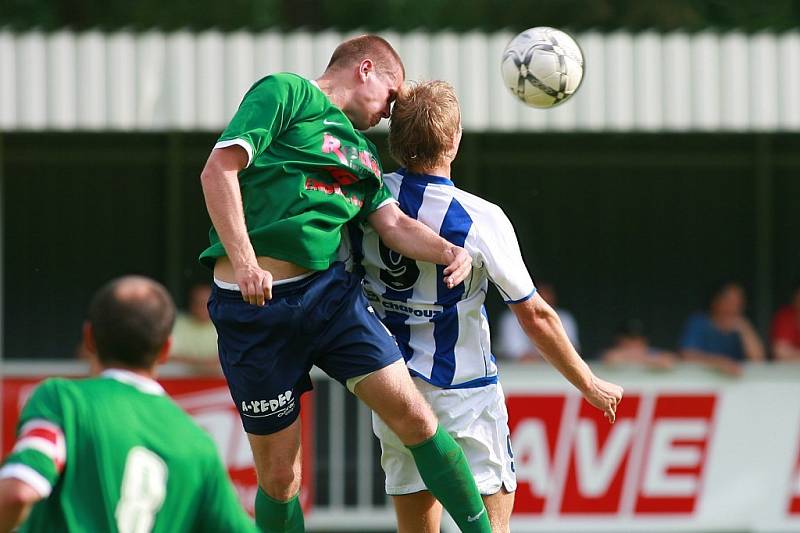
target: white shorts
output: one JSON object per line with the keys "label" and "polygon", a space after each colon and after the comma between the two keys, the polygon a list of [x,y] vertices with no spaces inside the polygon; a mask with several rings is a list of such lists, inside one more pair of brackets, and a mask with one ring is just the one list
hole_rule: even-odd
{"label": "white shorts", "polygon": [[[458,443],[463,449],[481,494],[490,495],[499,491],[502,485],[509,492],[515,491],[516,485],[507,413],[503,391],[499,383],[483,387],[459,389],[439,389],[418,378],[413,378],[414,382],[432,407],[441,425]],[[386,493],[390,495],[403,495],[427,490],[420,476],[412,455],[395,434],[378,416],[373,413],[373,431],[380,440],[382,449],[381,463],[386,475]]]}

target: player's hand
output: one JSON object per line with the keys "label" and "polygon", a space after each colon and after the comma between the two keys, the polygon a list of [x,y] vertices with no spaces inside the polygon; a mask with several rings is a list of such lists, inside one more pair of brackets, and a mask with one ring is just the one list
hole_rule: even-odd
{"label": "player's hand", "polygon": [[587,401],[595,407],[602,411],[612,425],[615,421],[617,407],[622,399],[624,389],[620,386],[593,376],[592,381],[592,386],[584,395]]}
{"label": "player's hand", "polygon": [[257,263],[253,265],[249,265],[236,269],[235,274],[236,280],[241,292],[244,301],[254,305],[263,306],[266,302],[272,298],[272,287],[273,279],[271,273],[259,267]]}
{"label": "player's hand", "polygon": [[465,249],[457,246],[452,246],[446,253],[446,257],[448,261],[447,265],[443,272],[445,284],[449,290],[456,286],[469,276],[472,266],[472,259]]}

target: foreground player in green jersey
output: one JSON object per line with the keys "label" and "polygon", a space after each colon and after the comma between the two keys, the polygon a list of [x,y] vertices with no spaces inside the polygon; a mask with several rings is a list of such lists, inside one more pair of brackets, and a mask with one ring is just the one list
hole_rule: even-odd
{"label": "foreground player in green jersey", "polygon": [[258,530],[239,503],[212,439],[166,395],[154,378],[156,364],[166,360],[176,310],[164,287],[144,277],[126,277],[110,282],[95,294],[84,330],[85,345],[97,356],[102,372],[98,377],[80,380],[48,379],[36,388],[21,414],[16,445],[0,470],[0,532],[8,532],[28,516],[20,531],[59,532],[254,532]]}
{"label": "foreground player in green jersey", "polygon": [[343,226],[350,222],[371,225],[387,245],[407,257],[444,265],[442,284],[450,287],[460,284],[470,272],[471,260],[464,249],[448,243],[427,227],[402,213],[383,182],[377,148],[361,133],[389,117],[391,104],[404,81],[404,67],[395,50],[381,37],[367,35],[348,40],[337,47],[323,75],[314,81],[289,73],[274,74],[257,82],[248,92],[211,153],[200,178],[213,227],[209,247],[201,255],[201,262],[214,269],[215,282],[208,309],[217,330],[221,365],[253,451],[260,488],[255,500],[256,522],[264,531],[297,532],[305,530],[299,497],[301,467],[299,397],[311,388],[309,372],[315,365],[347,387],[382,418],[410,450],[425,485],[438,498],[464,531],[490,531],[486,511],[461,448],[438,424],[435,416],[412,382],[395,341],[364,297],[359,276],[347,270],[342,244]]}

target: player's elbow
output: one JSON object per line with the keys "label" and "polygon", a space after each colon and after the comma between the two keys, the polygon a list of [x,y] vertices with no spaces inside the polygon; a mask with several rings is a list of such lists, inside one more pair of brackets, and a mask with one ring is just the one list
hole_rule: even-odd
{"label": "player's elbow", "polygon": [[554,310],[536,293],[534,296],[525,302],[515,305],[515,313],[521,325],[528,335],[536,339],[545,336],[549,336],[558,328],[560,321]]}

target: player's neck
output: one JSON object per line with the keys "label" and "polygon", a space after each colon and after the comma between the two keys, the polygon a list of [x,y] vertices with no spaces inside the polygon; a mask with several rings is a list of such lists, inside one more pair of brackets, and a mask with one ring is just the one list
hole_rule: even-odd
{"label": "player's neck", "polygon": [[451,166],[450,162],[444,164],[436,166],[426,170],[424,173],[430,175],[444,177],[452,180],[451,175]]}
{"label": "player's neck", "polygon": [[343,109],[347,100],[347,90],[341,88],[341,86],[335,83],[334,80],[328,78],[323,75],[323,76],[315,80],[320,89],[328,98],[332,104],[341,109]]}
{"label": "player's neck", "polygon": [[136,368],[132,368],[119,365],[112,365],[110,366],[100,366],[100,372],[107,370],[123,370],[137,375],[148,379],[155,380],[157,379],[157,373],[155,367],[148,369]]}

